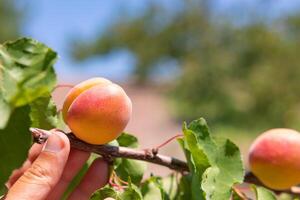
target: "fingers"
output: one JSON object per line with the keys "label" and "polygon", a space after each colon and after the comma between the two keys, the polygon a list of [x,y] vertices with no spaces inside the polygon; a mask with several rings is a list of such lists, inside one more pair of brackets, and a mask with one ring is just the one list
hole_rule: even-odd
{"label": "fingers", "polygon": [[6,184],[6,187],[9,189],[22,175],[31,165],[33,161],[37,158],[42,149],[43,146],[35,143],[36,144],[33,144],[29,151],[27,160],[25,161],[21,167],[21,168],[14,170],[12,174],[9,178],[9,179]]}
{"label": "fingers", "polygon": [[97,158],[92,164],[88,170],[86,174],[80,183],[69,197],[68,199],[71,200],[77,200],[88,199],[95,190],[102,187],[108,182],[109,168],[108,163],[101,159],[101,158]]}
{"label": "fingers", "polygon": [[67,188],[70,183],[88,159],[90,155],[90,153],[89,152],[85,152],[75,149],[71,148],[71,149],[68,160],[63,171],[61,178],[57,184],[51,192],[47,199],[52,200],[59,200]]}
{"label": "fingers", "polygon": [[45,199],[60,179],[62,173],[68,157],[70,149],[69,139],[64,134],[57,131],[52,134],[48,139],[43,149],[39,155],[36,159],[32,164],[24,173],[14,184],[10,189],[8,193],[6,198],[7,200],[14,199],[33,200],[31,199],[40,200]]}

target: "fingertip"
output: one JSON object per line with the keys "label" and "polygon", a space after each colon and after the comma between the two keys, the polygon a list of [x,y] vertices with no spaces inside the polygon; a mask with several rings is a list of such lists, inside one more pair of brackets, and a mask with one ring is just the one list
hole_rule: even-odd
{"label": "fingertip", "polygon": [[70,152],[70,141],[66,134],[60,131],[54,130],[50,131],[55,135],[58,136],[59,139],[63,145],[63,148],[65,148],[69,150]]}
{"label": "fingertip", "polygon": [[[8,192],[7,197],[9,199],[45,199],[60,179],[63,170],[67,161],[70,150],[70,144],[67,136],[60,132],[54,131],[49,137],[41,152],[32,164],[24,173],[15,183]],[[40,191],[36,193],[31,191]]]}

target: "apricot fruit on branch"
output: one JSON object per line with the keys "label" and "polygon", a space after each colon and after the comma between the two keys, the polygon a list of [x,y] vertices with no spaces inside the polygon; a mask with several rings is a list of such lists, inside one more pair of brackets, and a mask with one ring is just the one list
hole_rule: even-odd
{"label": "apricot fruit on branch", "polygon": [[130,119],[132,110],[132,104],[130,99],[125,92],[119,85],[115,84],[108,80],[103,78],[93,78],[80,83],[71,89],[67,95],[66,99],[65,99],[62,111],[64,120],[74,134],[80,139],[91,144],[104,144],[113,140],[119,136],[126,126]]}
{"label": "apricot fruit on branch", "polygon": [[288,129],[272,129],[265,132],[256,139],[250,148],[249,157],[249,162],[251,170],[259,179],[261,182],[272,189],[281,190],[289,189],[290,187],[300,183],[300,133],[294,130]]}

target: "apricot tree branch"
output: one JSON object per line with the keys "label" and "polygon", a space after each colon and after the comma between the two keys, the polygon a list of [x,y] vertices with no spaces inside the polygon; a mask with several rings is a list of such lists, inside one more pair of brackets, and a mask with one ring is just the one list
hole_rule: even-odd
{"label": "apricot tree branch", "polygon": [[[75,135],[71,133],[65,133],[69,139],[72,147],[85,151],[92,152],[100,155],[104,157],[105,159],[112,160],[112,158],[126,158],[140,160],[153,163],[164,166],[177,171],[184,173],[188,173],[189,169],[187,163],[183,161],[176,158],[170,157],[163,155],[154,153],[150,150],[141,150],[133,149],[125,147],[114,146],[106,144],[107,145],[94,145],[86,143],[75,137]],[[56,129],[50,131],[36,128],[30,128],[33,138],[35,142],[40,144],[45,143],[52,131],[59,131],[64,133],[63,131]],[[247,171],[244,181],[247,183],[254,184],[260,186],[267,187],[259,181],[253,173]],[[291,188],[293,189],[283,191],[279,191],[273,190],[276,194],[284,192],[298,196],[300,195],[300,191],[297,191],[296,188]]]}
{"label": "apricot tree branch", "polygon": [[[141,150],[133,149],[125,147],[114,146],[106,144],[107,145],[94,145],[86,143],[82,141],[75,137],[75,135],[71,133],[66,133],[70,141],[71,146],[78,149],[85,151],[92,152],[101,155],[105,158],[126,158],[140,160],[149,162],[165,166],[171,169],[182,172],[186,172],[189,170],[186,162],[180,160],[176,158],[166,156],[159,154],[153,154],[151,150]],[[51,131],[35,128],[29,128],[32,134],[35,142],[36,142],[41,144],[45,142],[51,133]],[[53,130],[58,131],[63,132],[60,130]]]}

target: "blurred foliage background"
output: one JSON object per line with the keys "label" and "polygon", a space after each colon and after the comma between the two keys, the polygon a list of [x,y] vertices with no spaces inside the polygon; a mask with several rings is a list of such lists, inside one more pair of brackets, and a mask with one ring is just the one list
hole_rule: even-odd
{"label": "blurred foliage background", "polygon": [[0,0],[0,43],[5,42],[3,41],[15,39],[18,35],[19,34],[20,22],[21,13],[18,12],[14,5],[15,5],[13,1],[9,0]]}
{"label": "blurred foliage background", "polygon": [[176,118],[180,120],[187,120],[203,116],[211,123],[239,128],[258,129],[272,127],[289,127],[300,128],[300,14],[285,15],[275,20],[264,20],[264,9],[267,13],[268,5],[273,1],[267,1],[261,5],[262,12],[258,16],[256,11],[243,23],[239,23],[235,16],[231,17],[215,17],[212,11],[213,1],[183,1],[182,8],[172,13],[163,11],[165,9],[158,4],[151,5],[144,14],[135,18],[123,18],[113,24],[99,37],[90,41],[74,40],[73,56],[79,60],[85,59],[95,55],[103,55],[108,54],[116,50],[125,49],[131,52],[136,57],[136,66],[133,76],[136,84],[151,84],[155,78],[164,70],[170,77],[159,82],[165,88],[172,104]]}
{"label": "blurred foliage background", "polygon": [[[246,20],[239,20],[240,16],[245,14],[238,12],[224,16],[216,15],[214,9],[215,1],[209,0],[196,1],[192,0],[182,0],[179,9],[167,10],[157,2],[150,4],[142,14],[134,17],[125,15],[112,22],[104,32],[95,37],[81,39],[75,35],[70,43],[73,57],[78,61],[82,61],[97,55],[104,56],[119,50],[129,51],[135,57],[135,67],[131,78],[137,86],[157,84],[167,96],[174,114],[174,119],[180,121],[193,119],[203,115],[211,124],[246,129],[263,129],[273,127],[285,127],[300,128],[300,12],[295,12],[275,18],[268,17],[268,8],[274,1],[261,1],[254,11],[247,14]],[[17,37],[20,27],[21,14],[11,0],[0,0],[0,42]]]}

